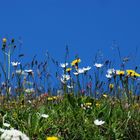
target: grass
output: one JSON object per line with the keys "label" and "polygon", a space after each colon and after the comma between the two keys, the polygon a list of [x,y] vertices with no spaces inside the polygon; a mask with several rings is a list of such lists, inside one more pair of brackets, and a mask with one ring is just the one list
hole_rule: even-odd
{"label": "grass", "polygon": [[[133,70],[126,70],[124,66],[119,70],[112,69],[111,61],[105,61],[100,66],[97,62],[91,69],[92,73],[90,73],[90,67],[80,68],[81,58],[76,57],[71,66],[66,64],[69,60],[69,51],[66,47],[65,63],[60,65],[60,63],[53,58],[47,53],[46,61],[38,62],[34,56],[32,62],[24,65],[16,62],[11,66],[11,56],[16,48],[16,43],[13,39],[9,42],[5,39],[3,39],[2,49],[4,60],[1,64],[1,69],[2,77],[1,75],[0,102],[0,128],[4,129],[9,129],[13,128],[21,131],[27,135],[31,140],[41,140],[45,139],[48,140],[52,139],[67,140],[126,140],[132,139],[135,140],[139,140],[140,136],[140,103],[138,93],[139,95],[139,79],[140,75],[137,69]],[[58,82],[58,87],[52,87],[51,82],[51,74],[48,69],[50,61],[54,64],[56,68],[55,77]],[[6,123],[11,125],[9,127],[4,125]],[[21,57],[20,53],[17,58]],[[106,75],[110,76],[107,79]]]}

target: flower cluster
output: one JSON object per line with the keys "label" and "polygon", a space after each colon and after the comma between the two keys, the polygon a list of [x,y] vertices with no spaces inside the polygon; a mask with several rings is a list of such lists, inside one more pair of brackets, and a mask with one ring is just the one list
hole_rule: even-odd
{"label": "flower cluster", "polygon": [[29,140],[29,136],[28,138],[25,134],[18,130],[14,129],[9,129],[11,130],[4,130],[4,131],[0,138],[2,140]]}

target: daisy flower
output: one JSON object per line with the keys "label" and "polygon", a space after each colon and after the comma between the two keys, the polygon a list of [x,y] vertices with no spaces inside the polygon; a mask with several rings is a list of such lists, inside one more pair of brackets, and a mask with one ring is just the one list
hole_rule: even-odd
{"label": "daisy flower", "polygon": [[95,121],[94,119],[94,124],[98,126],[102,125],[106,122],[101,120],[99,121],[97,118]]}
{"label": "daisy flower", "polygon": [[60,63],[60,67],[64,68],[69,65],[67,64],[69,63]]}
{"label": "daisy flower", "polygon": [[11,62],[11,63],[13,67],[18,67],[16,66],[20,65],[20,62]]}
{"label": "daisy flower", "polygon": [[98,68],[101,68],[103,65],[104,64],[96,63],[93,65]]}

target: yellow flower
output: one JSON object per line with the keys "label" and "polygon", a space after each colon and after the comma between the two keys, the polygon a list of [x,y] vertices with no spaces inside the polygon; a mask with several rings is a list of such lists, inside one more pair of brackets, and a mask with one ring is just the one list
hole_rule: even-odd
{"label": "yellow flower", "polygon": [[73,66],[81,62],[81,59],[79,57],[77,60],[76,58],[73,62],[72,60],[71,66]]}
{"label": "yellow flower", "polygon": [[85,106],[91,106],[93,104],[91,102],[87,102],[86,104],[85,102]]}
{"label": "yellow flower", "polygon": [[52,101],[54,99],[52,97],[48,97],[48,101]]}
{"label": "yellow flower", "polygon": [[103,94],[103,97],[107,98],[107,95],[105,94]]}
{"label": "yellow flower", "polygon": [[114,88],[114,84],[109,84],[109,88],[112,89]]}
{"label": "yellow flower", "polygon": [[97,102],[96,105],[96,107],[100,107],[100,103]]}
{"label": "yellow flower", "polygon": [[125,73],[125,71],[120,70],[116,70],[116,75],[124,75]]}
{"label": "yellow flower", "polygon": [[6,37],[5,39],[4,37],[2,40],[3,43],[6,43],[7,41]]}
{"label": "yellow flower", "polygon": [[70,72],[71,70],[71,68],[67,68],[66,71],[66,72]]}
{"label": "yellow flower", "polygon": [[132,76],[140,77],[140,74],[139,74],[133,70],[126,70],[127,74],[128,75],[134,77]]}
{"label": "yellow flower", "polygon": [[59,140],[58,137],[54,136],[50,136],[52,137],[46,137],[46,140]]}
{"label": "yellow flower", "polygon": [[56,100],[59,98],[57,96],[53,96],[53,99]]}

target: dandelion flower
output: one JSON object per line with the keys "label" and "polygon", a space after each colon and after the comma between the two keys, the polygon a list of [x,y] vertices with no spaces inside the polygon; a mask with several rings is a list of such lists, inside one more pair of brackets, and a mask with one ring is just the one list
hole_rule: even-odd
{"label": "dandelion flower", "polygon": [[93,65],[98,68],[101,68],[103,65],[104,64],[96,63]]}
{"label": "dandelion flower", "polygon": [[77,60],[76,58],[73,62],[72,60],[71,66],[74,66],[81,62],[81,59],[79,57]]}
{"label": "dandelion flower", "polygon": [[86,106],[91,106],[93,104],[90,102],[85,103]]}
{"label": "dandelion flower", "polygon": [[100,107],[102,105],[98,102],[94,105],[96,105],[96,107]]}
{"label": "dandelion flower", "polygon": [[124,75],[125,73],[125,71],[120,70],[116,70],[116,75]]}
{"label": "dandelion flower", "polygon": [[140,74],[139,74],[133,70],[126,70],[127,74],[128,75],[134,77],[132,76],[140,77]]}
{"label": "dandelion flower", "polygon": [[54,136],[50,136],[52,137],[47,137],[46,140],[59,140],[58,137]]}
{"label": "dandelion flower", "polygon": [[94,122],[95,125],[99,126],[104,124],[106,122],[101,120],[99,121],[97,118]]}
{"label": "dandelion flower", "polygon": [[109,88],[112,89],[114,88],[114,84],[109,84]]}
{"label": "dandelion flower", "polygon": [[66,71],[66,72],[70,72],[71,70],[71,68],[67,68]]}
{"label": "dandelion flower", "polygon": [[6,37],[5,39],[4,37],[2,40],[3,43],[6,43],[7,41]]}

